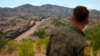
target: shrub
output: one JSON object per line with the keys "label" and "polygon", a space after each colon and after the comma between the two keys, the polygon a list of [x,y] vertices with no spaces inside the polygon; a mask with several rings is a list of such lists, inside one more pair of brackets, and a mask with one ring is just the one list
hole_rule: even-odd
{"label": "shrub", "polygon": [[41,49],[46,49],[48,43],[49,37],[50,36],[45,36],[47,37],[40,38],[36,40],[36,49],[39,53],[43,50]]}
{"label": "shrub", "polygon": [[34,51],[33,47],[34,49],[33,45],[33,41],[28,39],[26,39],[22,40],[22,42],[20,44],[18,50],[19,48],[19,55],[22,56],[34,56]]}
{"label": "shrub", "polygon": [[95,54],[97,50],[98,51],[100,48],[100,25],[97,25],[93,27],[86,30],[86,34],[87,38],[90,42],[90,46],[94,49],[93,50]]}
{"label": "shrub", "polygon": [[17,51],[18,43],[16,41],[12,40],[10,40],[6,46],[8,54],[9,53],[10,54],[14,52],[15,51]]}
{"label": "shrub", "polygon": [[2,37],[1,37],[0,38],[0,51],[2,47],[3,48],[8,42],[10,40]]}
{"label": "shrub", "polygon": [[37,31],[32,35],[37,36],[41,38],[42,38],[46,36],[45,30],[44,29],[40,29]]}

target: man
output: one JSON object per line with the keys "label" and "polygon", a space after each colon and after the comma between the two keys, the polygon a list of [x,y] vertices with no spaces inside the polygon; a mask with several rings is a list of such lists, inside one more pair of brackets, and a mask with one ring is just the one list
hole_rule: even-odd
{"label": "man", "polygon": [[58,27],[54,28],[51,32],[51,36],[50,40],[48,44],[46,56],[89,56],[89,54],[85,54],[90,50],[88,50],[87,46],[88,47],[87,41],[85,37],[85,34],[83,33],[84,29],[89,22],[88,18],[89,14],[89,12],[87,8],[83,6],[77,6],[75,9],[74,7],[73,14],[71,21],[71,25],[70,23],[69,26],[62,27]]}

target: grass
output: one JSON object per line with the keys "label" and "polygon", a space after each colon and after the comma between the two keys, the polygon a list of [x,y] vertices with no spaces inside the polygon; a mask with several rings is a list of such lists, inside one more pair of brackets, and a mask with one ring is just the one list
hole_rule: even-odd
{"label": "grass", "polygon": [[93,27],[86,30],[86,34],[87,38],[90,42],[90,47],[94,48],[93,49],[94,55],[96,55],[97,51],[100,50],[100,25],[97,25]]}
{"label": "grass", "polygon": [[[2,38],[0,40],[0,48],[6,45],[9,47],[7,52],[10,53],[14,53],[12,52],[17,51],[19,55],[20,56],[35,56],[35,54],[39,53],[43,53],[43,50],[45,50],[48,43],[49,37],[50,36],[44,36],[43,38],[39,38],[35,41],[33,41],[29,39],[25,39],[21,41],[17,42],[16,41],[12,41],[8,42],[8,39]],[[86,34],[87,38],[90,42],[90,47],[94,48],[93,49],[94,54],[95,56],[98,50],[99,52],[100,48],[100,25],[96,25],[96,26],[89,28],[86,30]]]}
{"label": "grass", "polygon": [[0,38],[0,50],[8,43],[9,39],[8,39],[1,37]]}
{"label": "grass", "polygon": [[23,40],[22,41],[19,45],[19,49],[18,47],[19,51],[20,56],[34,56],[34,51],[33,42],[34,41],[25,39]]}
{"label": "grass", "polygon": [[[5,55],[5,56],[9,56],[9,55],[12,56],[12,55],[15,56],[16,55],[16,56],[35,56],[36,54],[40,54],[41,53],[41,54],[45,54],[45,50],[48,43],[49,37],[47,36],[43,38],[39,38],[39,39],[37,39],[36,41],[30,40],[30,39],[24,39],[20,41],[11,40],[9,42],[7,42],[7,44],[3,47],[1,49],[3,50],[0,52],[0,56],[4,56]],[[16,54],[17,54],[17,55]]]}
{"label": "grass", "polygon": [[[36,44],[36,48],[38,53],[41,53],[43,49],[46,49],[48,43],[49,37],[47,35],[46,37],[37,39]],[[42,52],[45,53],[45,52],[46,51]]]}

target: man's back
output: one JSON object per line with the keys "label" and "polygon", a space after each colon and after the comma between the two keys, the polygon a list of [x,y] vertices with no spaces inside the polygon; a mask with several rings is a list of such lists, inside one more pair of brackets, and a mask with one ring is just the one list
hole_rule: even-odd
{"label": "man's back", "polygon": [[84,38],[84,33],[76,27],[72,25],[70,25],[66,27],[58,27],[54,28],[51,32],[51,36],[47,49],[47,54],[45,55],[50,56],[82,56],[83,55],[83,51],[84,47],[88,46],[87,45],[85,37]]}

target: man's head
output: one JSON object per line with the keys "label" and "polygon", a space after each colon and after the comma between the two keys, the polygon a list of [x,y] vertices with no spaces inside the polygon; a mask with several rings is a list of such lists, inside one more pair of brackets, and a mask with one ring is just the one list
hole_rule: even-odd
{"label": "man's head", "polygon": [[81,30],[89,23],[88,19],[89,13],[88,9],[86,7],[82,6],[77,6],[77,7],[73,9],[73,13],[72,22],[73,23],[79,27],[83,28]]}

